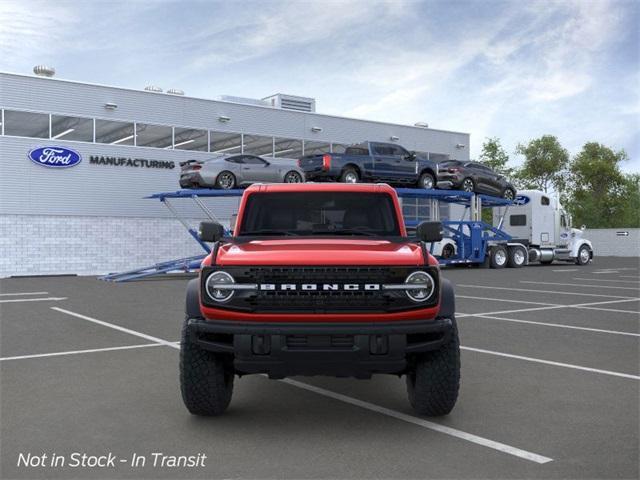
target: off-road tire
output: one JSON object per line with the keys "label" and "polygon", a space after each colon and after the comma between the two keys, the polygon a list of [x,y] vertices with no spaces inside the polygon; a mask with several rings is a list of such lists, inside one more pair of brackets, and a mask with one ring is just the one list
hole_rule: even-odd
{"label": "off-road tire", "polygon": [[507,266],[509,255],[507,249],[501,245],[497,245],[492,247],[490,257],[490,263],[489,261],[490,268],[498,269]]}
{"label": "off-road tire", "polygon": [[[435,189],[436,187],[436,181],[434,175],[430,173],[426,172],[420,176],[418,183],[418,188],[425,189]],[[424,184],[429,184],[429,182],[431,186],[428,188]]]}
{"label": "off-road tire", "polygon": [[[354,168],[350,167],[349,167],[345,169],[344,169],[340,177],[339,181],[342,183],[357,183],[360,181],[360,177],[358,173]],[[351,181],[349,181],[350,178],[354,178],[350,176],[355,176],[355,182]]]}
{"label": "off-road tire", "polygon": [[460,381],[460,352],[457,328],[455,318],[452,318],[453,327],[449,341],[438,350],[421,354],[417,359],[414,368],[406,375],[407,391],[410,404],[417,413],[428,416],[441,416],[450,413],[457,400]]}
{"label": "off-road tire", "polygon": [[221,415],[226,409],[230,403],[233,391],[234,374],[226,364],[223,356],[203,349],[190,340],[188,318],[184,323],[182,331],[180,354],[180,381],[182,397],[185,405],[191,414],[205,416],[212,416]]}

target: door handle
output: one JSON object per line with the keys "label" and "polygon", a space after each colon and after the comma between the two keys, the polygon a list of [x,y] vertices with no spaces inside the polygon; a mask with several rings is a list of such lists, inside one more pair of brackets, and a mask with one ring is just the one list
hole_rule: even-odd
{"label": "door handle", "polygon": [[250,167],[243,167],[243,170],[250,170]]}

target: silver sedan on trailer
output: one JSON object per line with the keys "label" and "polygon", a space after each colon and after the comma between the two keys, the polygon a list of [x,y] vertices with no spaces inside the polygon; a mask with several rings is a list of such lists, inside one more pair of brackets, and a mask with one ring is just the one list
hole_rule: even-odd
{"label": "silver sedan on trailer", "polygon": [[196,160],[190,160],[186,162],[181,162],[180,184],[181,188],[210,188],[229,189],[247,186],[253,183],[298,183],[303,182],[305,178],[295,159],[266,157],[244,154],[235,154],[222,156],[209,160],[202,161]]}

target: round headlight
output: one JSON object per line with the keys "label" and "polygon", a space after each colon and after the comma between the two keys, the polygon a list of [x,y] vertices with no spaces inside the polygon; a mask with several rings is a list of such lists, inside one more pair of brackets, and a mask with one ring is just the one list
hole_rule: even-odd
{"label": "round headlight", "polygon": [[223,271],[219,271],[211,274],[207,279],[205,285],[208,296],[213,300],[220,303],[228,301],[234,295],[234,290],[230,289],[225,289],[223,285],[234,284],[235,282],[234,278],[229,274]]}
{"label": "round headlight", "polygon": [[429,299],[433,294],[435,287],[435,283],[433,277],[428,273],[421,271],[417,271],[410,274],[405,280],[405,284],[416,284],[420,288],[410,289],[406,290],[407,295],[413,302],[423,302]]}

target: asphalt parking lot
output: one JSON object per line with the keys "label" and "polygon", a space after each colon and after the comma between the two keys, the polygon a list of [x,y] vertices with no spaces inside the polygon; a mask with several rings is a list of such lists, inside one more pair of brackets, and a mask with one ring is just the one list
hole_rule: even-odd
{"label": "asphalt parking lot", "polygon": [[[326,378],[297,378],[281,382],[251,375],[236,381],[234,397],[226,415],[216,418],[191,417],[181,403],[178,380],[178,342],[183,315],[183,293],[188,279],[183,276],[120,284],[107,283],[90,277],[13,278],[0,281],[0,425],[2,478],[559,478],[639,478],[640,267],[638,258],[598,258],[586,267],[563,264],[501,270],[467,268],[446,270],[443,274],[456,284],[458,320],[462,347],[462,388],[457,406],[449,417],[430,419],[416,417],[407,402],[404,379],[381,375],[369,381]],[[111,452],[118,458],[114,467],[53,467],[46,465],[55,454],[67,456],[74,452],[101,455]],[[171,455],[207,455],[204,467],[152,467],[153,452]],[[45,466],[18,466],[20,454],[48,455]],[[132,465],[132,454],[147,458],[145,467]]]}

